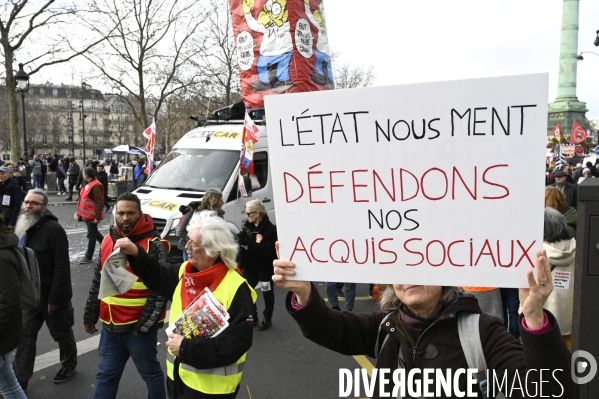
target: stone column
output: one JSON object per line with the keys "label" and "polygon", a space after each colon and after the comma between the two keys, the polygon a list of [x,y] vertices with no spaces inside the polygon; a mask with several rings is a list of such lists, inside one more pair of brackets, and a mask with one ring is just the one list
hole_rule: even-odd
{"label": "stone column", "polygon": [[559,76],[558,81],[558,94],[556,99],[553,103],[549,104],[548,127],[547,135],[553,137],[552,131],[558,122],[561,124],[561,132],[570,135],[574,119],[577,119],[584,128],[585,115],[587,111],[586,107],[586,103],[579,101],[576,95],[577,75],[578,36],[579,6],[579,0],[563,0],[562,20],[560,50]]}

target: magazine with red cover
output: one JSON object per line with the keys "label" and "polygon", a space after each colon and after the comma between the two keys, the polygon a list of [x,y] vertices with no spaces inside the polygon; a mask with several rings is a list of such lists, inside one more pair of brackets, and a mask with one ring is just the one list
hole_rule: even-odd
{"label": "magazine with red cover", "polygon": [[190,304],[174,322],[166,330],[167,334],[179,334],[189,339],[197,337],[211,338],[216,336],[228,327],[229,314],[228,313],[208,288],[205,288]]}

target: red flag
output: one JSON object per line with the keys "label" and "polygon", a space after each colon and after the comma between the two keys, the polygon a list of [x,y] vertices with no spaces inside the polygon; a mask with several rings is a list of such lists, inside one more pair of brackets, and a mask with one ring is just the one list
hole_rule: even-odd
{"label": "red flag", "polygon": [[554,134],[556,139],[559,141],[561,141],[560,123],[558,123],[553,131]]}
{"label": "red flag", "polygon": [[152,169],[153,165],[153,155],[156,137],[156,129],[155,120],[153,119],[152,123],[149,127],[144,130],[143,135],[148,141],[146,145],[147,159],[145,171],[146,174],[149,175]]}
{"label": "red flag", "polygon": [[246,169],[250,174],[254,175],[254,167],[253,160],[254,144],[258,141],[258,137],[257,137],[259,130],[258,126],[252,120],[246,110],[244,125],[242,136],[242,145],[240,157],[240,167]]}
{"label": "red flag", "polygon": [[570,144],[577,144],[583,142],[587,139],[588,135],[587,133],[575,119],[574,121],[573,126],[571,134]]}

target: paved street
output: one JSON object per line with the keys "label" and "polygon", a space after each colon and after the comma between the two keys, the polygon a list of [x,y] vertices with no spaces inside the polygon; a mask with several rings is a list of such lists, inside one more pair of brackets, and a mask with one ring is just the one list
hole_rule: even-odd
{"label": "paved street", "polygon": [[[238,398],[248,399],[275,398],[338,398],[338,369],[361,367],[358,362],[367,359],[347,357],[325,350],[303,338],[298,328],[285,310],[283,304],[284,292],[276,287],[276,306],[272,328],[261,333],[255,330],[253,346],[250,350]],[[79,352],[77,373],[68,381],[59,385],[51,381],[59,368],[57,347],[44,326],[40,332],[37,349],[36,370],[26,393],[30,399],[87,398],[92,396],[94,390],[99,332],[92,337],[84,331],[82,320],[83,310],[87,296],[94,264],[81,265],[76,261],[83,256],[87,243],[85,236],[85,225],[74,220],[75,203],[66,203],[59,197],[51,195],[51,205],[49,209],[58,217],[67,232],[69,240],[75,315],[75,337],[78,342]],[[146,398],[146,388],[130,360],[124,373],[119,392],[118,398]],[[355,311],[363,312],[376,309],[376,303],[368,298],[368,285],[358,284]],[[160,360],[164,365],[166,333],[160,331],[158,348]],[[112,220],[110,216],[100,224],[100,231],[105,234]],[[259,294],[259,312],[263,307],[262,298]],[[324,295],[324,286],[321,282],[319,289]],[[93,261],[97,259],[98,248]]]}

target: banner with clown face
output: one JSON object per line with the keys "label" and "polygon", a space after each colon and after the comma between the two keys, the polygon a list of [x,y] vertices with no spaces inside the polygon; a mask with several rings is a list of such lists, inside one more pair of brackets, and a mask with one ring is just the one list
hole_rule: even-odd
{"label": "banner with clown face", "polygon": [[244,102],[247,107],[252,108],[263,107],[263,95],[324,90],[329,90],[334,88],[330,51],[322,0],[229,0],[236,44]]}

